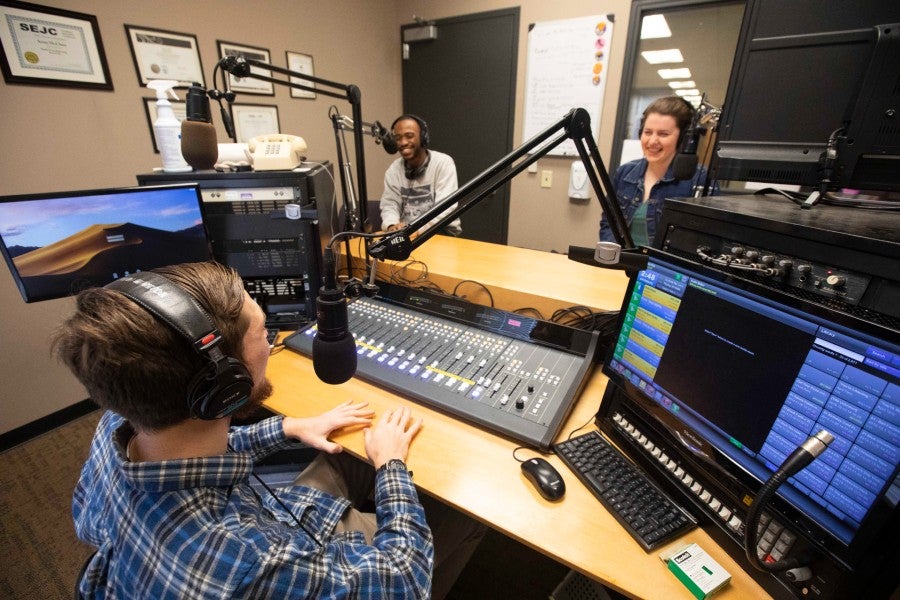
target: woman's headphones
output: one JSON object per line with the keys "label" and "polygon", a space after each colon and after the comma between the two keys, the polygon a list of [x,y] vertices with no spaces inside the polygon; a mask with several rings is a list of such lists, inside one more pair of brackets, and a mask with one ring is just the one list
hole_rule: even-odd
{"label": "woman's headphones", "polygon": [[254,384],[246,366],[238,360],[224,355],[218,346],[222,338],[211,317],[188,292],[164,276],[151,272],[142,272],[120,278],[104,287],[120,292],[132,300],[182,336],[209,363],[191,379],[188,387],[187,402],[192,417],[205,420],[214,420],[230,414],[247,403]]}
{"label": "woman's headphones", "polygon": [[[684,127],[675,118],[680,130],[677,145],[680,149],[686,131],[690,128],[690,124],[693,122],[695,109],[693,105],[682,97],[674,95],[684,104],[689,112],[689,116]],[[649,110],[654,107],[652,103],[651,105],[647,107],[642,115],[637,135],[639,139],[641,138],[647,114],[653,113],[663,114],[656,110]]]}

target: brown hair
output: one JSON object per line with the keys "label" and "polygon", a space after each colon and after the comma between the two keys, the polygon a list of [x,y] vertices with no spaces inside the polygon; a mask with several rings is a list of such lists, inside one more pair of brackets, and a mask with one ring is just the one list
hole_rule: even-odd
{"label": "brown hair", "polygon": [[[188,384],[206,364],[206,359],[196,352],[185,338],[118,291],[100,287],[83,291],[76,297],[76,312],[59,326],[53,337],[51,348],[85,387],[91,399],[103,408],[119,413],[139,429],[158,430],[190,418],[187,399]],[[243,338],[249,325],[241,316],[244,297],[243,283],[236,272],[216,262],[182,264],[154,269],[192,295],[214,321],[223,337],[220,347],[225,355],[240,359]]]}
{"label": "brown hair", "polygon": [[681,135],[689,128],[694,114],[693,106],[688,102],[679,96],[666,96],[655,100],[643,111],[640,125],[639,136],[642,132],[644,127],[644,123],[648,115],[653,113],[673,117],[679,130],[679,144],[681,139]]}

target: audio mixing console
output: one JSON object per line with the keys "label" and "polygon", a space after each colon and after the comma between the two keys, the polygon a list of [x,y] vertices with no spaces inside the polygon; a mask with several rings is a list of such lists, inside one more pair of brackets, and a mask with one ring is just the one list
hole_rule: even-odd
{"label": "audio mixing console", "polygon": [[[460,299],[423,290],[380,283],[377,298],[360,298],[349,305],[349,328],[355,338],[358,357],[357,375],[428,406],[482,426],[532,446],[549,448],[592,370],[597,350],[599,334],[470,303]],[[287,347],[310,356],[317,326],[313,323],[288,337]]]}

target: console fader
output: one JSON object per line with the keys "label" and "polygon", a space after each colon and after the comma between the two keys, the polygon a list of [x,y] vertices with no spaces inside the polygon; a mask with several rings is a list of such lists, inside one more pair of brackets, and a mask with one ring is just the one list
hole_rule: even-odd
{"label": "console fader", "polygon": [[[474,304],[432,292],[379,283],[379,298],[359,298],[348,306],[349,328],[355,338],[358,357],[357,375],[432,407],[506,435],[518,441],[543,448],[550,446],[591,371],[597,349],[598,334]],[[316,328],[314,323],[286,339],[286,346],[310,356]]]}

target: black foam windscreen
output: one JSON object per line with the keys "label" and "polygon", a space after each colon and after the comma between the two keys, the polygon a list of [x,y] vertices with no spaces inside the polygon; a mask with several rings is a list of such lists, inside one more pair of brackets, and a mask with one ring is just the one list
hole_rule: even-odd
{"label": "black foam windscreen", "polygon": [[326,340],[316,336],[313,340],[312,352],[315,357],[313,363],[315,373],[320,380],[326,383],[336,385],[346,382],[355,374],[357,366],[357,358],[355,340],[351,334],[336,340]]}
{"label": "black foam windscreen", "polygon": [[699,161],[696,151],[693,153],[686,154],[682,153],[677,153],[673,160],[673,174],[676,180],[689,180],[694,177]]}

